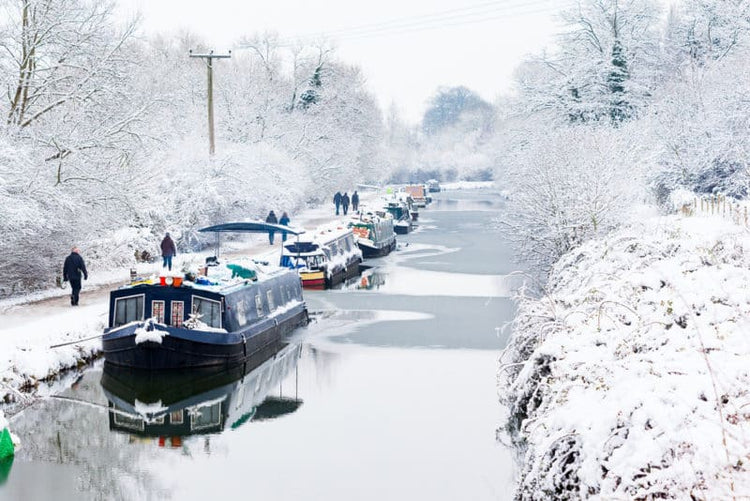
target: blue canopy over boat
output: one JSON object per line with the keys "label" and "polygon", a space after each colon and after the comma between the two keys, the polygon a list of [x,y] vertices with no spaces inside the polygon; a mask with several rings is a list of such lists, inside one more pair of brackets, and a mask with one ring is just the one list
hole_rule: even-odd
{"label": "blue canopy over boat", "polygon": [[244,222],[226,223],[207,227],[197,230],[200,232],[213,232],[217,233],[224,232],[264,233],[272,230],[286,233],[294,235],[299,235],[305,233],[305,229],[296,229],[292,227],[276,224],[272,224],[259,221],[254,222]]}

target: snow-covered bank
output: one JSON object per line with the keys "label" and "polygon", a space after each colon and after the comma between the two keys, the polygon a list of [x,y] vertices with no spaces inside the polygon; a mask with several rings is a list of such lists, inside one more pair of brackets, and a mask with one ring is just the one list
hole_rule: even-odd
{"label": "snow-covered bank", "polygon": [[750,366],[750,236],[744,227],[718,217],[669,217],[652,219],[588,243],[564,256],[554,267],[544,298],[521,298],[512,340],[500,363],[501,400],[511,409],[507,429],[523,456],[516,496],[520,499],[748,499],[750,495]]}

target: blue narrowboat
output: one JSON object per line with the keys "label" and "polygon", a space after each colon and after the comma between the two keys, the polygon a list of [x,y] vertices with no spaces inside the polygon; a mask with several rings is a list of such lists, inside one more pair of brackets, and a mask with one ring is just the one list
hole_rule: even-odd
{"label": "blue narrowboat", "polygon": [[[106,362],[118,366],[143,369],[176,369],[232,365],[249,359],[252,355],[277,342],[285,335],[309,320],[298,274],[291,270],[249,260],[203,267],[202,274],[159,278],[160,280],[138,280],[111,292],[108,325],[101,341]],[[232,223],[203,229],[198,231],[234,231],[253,232],[268,231],[271,226],[278,231],[295,232],[289,228],[263,223]]]}

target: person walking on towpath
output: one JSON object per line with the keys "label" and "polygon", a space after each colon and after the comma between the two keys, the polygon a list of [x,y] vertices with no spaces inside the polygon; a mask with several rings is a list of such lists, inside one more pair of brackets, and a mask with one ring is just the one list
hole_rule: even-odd
{"label": "person walking on towpath", "polygon": [[88,275],[84,260],[79,254],[79,250],[77,246],[73,246],[70,255],[65,258],[63,269],[63,281],[70,281],[72,292],[70,297],[72,306],[77,306],[79,302],[79,295],[81,288],[81,274],[83,274],[83,279],[87,280]]}
{"label": "person walking on towpath", "polygon": [[[266,223],[273,224],[278,224],[278,221],[275,214],[273,210],[271,210],[268,215],[265,221]],[[269,231],[269,245],[273,245],[274,241],[274,238],[275,230],[271,229]]]}
{"label": "person walking on towpath", "polygon": [[174,242],[171,238],[168,231],[165,236],[161,243],[161,251],[163,259],[163,267],[167,267],[170,272],[172,268],[172,261],[176,254],[176,248]]}
{"label": "person walking on towpath", "polygon": [[358,211],[359,203],[359,196],[356,189],[351,198],[352,208],[353,211],[356,212]]}
{"label": "person walking on towpath", "polygon": [[341,193],[337,191],[335,195],[334,196],[333,201],[335,205],[336,209],[336,215],[339,215],[339,209],[342,201],[342,197]]}
{"label": "person walking on towpath", "polygon": [[[287,213],[288,212],[283,212],[283,213],[279,221],[279,224],[285,226],[289,226],[290,222],[290,219]],[[282,231],[282,242],[285,242],[287,238],[287,233],[286,231]]]}
{"label": "person walking on towpath", "polygon": [[341,201],[344,215],[347,215],[350,200],[348,194],[345,192],[343,196]]}

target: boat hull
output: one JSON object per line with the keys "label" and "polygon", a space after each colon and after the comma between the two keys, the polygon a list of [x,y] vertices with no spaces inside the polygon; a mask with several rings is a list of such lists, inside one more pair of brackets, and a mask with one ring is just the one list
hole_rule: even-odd
{"label": "boat hull", "polygon": [[394,236],[394,238],[380,246],[375,246],[368,243],[360,240],[358,243],[359,246],[364,258],[374,258],[386,256],[395,249],[396,245],[396,241]]}
{"label": "boat hull", "polygon": [[326,285],[325,271],[316,271],[314,272],[300,272],[300,276],[302,283],[302,287],[306,289],[320,290],[325,289]]}
{"label": "boat hull", "polygon": [[412,228],[411,224],[398,224],[394,225],[394,232],[401,235],[408,234],[412,229]]}
{"label": "boat hull", "polygon": [[[272,318],[264,319],[241,331],[227,333],[185,329],[158,324],[152,324],[148,327],[148,322],[135,322],[106,332],[102,339],[103,352],[106,362],[117,366],[151,370],[162,369],[181,369],[197,367],[227,366],[243,362],[270,345],[280,342],[281,338],[299,326],[308,324],[308,315],[303,303],[289,310]],[[139,328],[150,328],[157,331],[162,335],[161,342],[153,341],[136,342],[136,332]]]}

